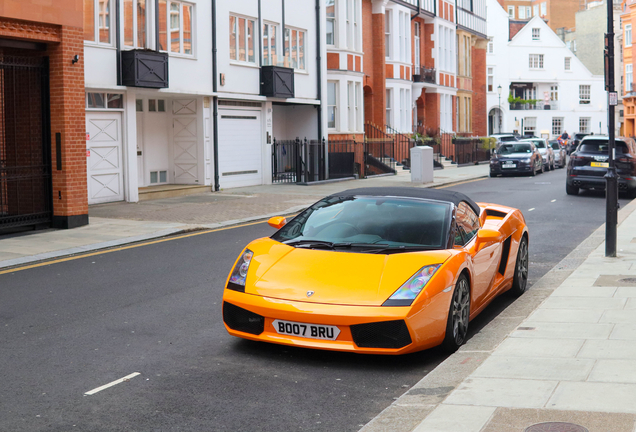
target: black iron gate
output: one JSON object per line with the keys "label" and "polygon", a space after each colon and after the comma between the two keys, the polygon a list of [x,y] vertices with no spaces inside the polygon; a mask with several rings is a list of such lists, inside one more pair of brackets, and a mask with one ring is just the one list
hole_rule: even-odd
{"label": "black iron gate", "polygon": [[5,229],[30,225],[50,224],[52,215],[51,168],[48,59],[41,57],[16,57],[0,56],[0,232]]}

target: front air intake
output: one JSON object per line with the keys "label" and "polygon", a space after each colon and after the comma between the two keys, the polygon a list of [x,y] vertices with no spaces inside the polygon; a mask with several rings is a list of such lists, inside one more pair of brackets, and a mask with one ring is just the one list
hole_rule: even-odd
{"label": "front air intake", "polygon": [[264,331],[264,317],[262,316],[239,307],[230,303],[224,302],[223,305],[223,320],[228,327],[233,330],[258,335]]}
{"label": "front air intake", "polygon": [[352,325],[350,327],[353,339],[357,346],[363,348],[391,348],[395,349],[404,347],[412,343],[411,338],[406,323],[402,320],[390,321]]}

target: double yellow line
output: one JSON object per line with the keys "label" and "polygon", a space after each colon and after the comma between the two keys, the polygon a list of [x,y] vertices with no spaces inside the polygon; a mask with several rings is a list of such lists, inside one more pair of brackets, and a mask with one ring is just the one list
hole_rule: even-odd
{"label": "double yellow line", "polygon": [[45,261],[29,265],[22,266],[0,271],[0,275],[9,273],[13,273],[24,270],[60,263],[88,257],[140,247],[196,236],[206,234],[233,229],[260,224],[266,223],[266,221],[257,221],[259,222],[254,222],[237,225],[215,229],[206,230],[168,237],[156,240],[145,242],[109,249],[57,259]]}

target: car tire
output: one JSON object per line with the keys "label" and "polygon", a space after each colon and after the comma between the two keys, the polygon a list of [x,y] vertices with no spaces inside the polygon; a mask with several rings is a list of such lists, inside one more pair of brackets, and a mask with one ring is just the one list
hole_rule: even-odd
{"label": "car tire", "polygon": [[550,168],[550,172],[551,171],[555,170],[555,163],[556,162],[552,161],[552,165],[551,163],[549,170]]}
{"label": "car tire", "polygon": [[458,279],[454,289],[449,309],[447,320],[446,332],[442,347],[446,352],[454,352],[466,342],[467,336],[468,326],[470,318],[470,286],[466,276],[463,273]]}
{"label": "car tire", "polygon": [[579,191],[579,187],[572,185],[566,183],[566,191],[567,195],[578,195]]}
{"label": "car tire", "polygon": [[489,175],[489,177],[494,178],[492,177],[497,177],[495,176],[497,175],[492,172],[490,172]]}
{"label": "car tire", "polygon": [[518,249],[516,263],[514,272],[513,283],[510,292],[513,296],[518,297],[527,291],[528,271],[529,258],[528,251],[528,242],[526,237],[522,236]]}

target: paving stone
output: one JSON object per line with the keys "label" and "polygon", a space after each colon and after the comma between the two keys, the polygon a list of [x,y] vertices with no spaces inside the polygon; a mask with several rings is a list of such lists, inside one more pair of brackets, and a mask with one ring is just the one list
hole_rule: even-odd
{"label": "paving stone", "polygon": [[517,330],[511,333],[511,337],[522,338],[575,339],[607,339],[614,328],[614,325],[605,323],[601,324],[595,323],[551,323],[535,322],[527,324],[533,330]]}
{"label": "paving stone", "polygon": [[610,336],[610,339],[631,340],[636,340],[636,324],[616,324]]}
{"label": "paving stone", "polygon": [[576,357],[583,358],[606,359],[636,359],[636,343],[627,343],[622,340],[586,340]]}
{"label": "paving stone", "polygon": [[543,308],[562,309],[623,309],[626,303],[626,299],[617,298],[595,297],[549,297],[542,306]]}
{"label": "paving stone", "polygon": [[595,365],[587,381],[596,382],[605,382],[628,383],[636,384],[636,360],[633,359],[629,360],[598,360]]}
{"label": "paving stone", "polygon": [[601,383],[591,382],[561,382],[548,402],[547,407],[555,409],[568,410],[590,411],[624,413],[636,414],[636,384]]}
{"label": "paving stone", "polygon": [[499,345],[492,355],[494,356],[509,357],[546,357],[550,358],[561,357],[565,358],[572,357],[576,357],[585,341],[572,339],[537,339],[515,338],[508,338]]}
{"label": "paving stone", "polygon": [[488,421],[496,409],[492,407],[459,406],[447,405],[440,405],[412,432],[479,432]]}
{"label": "paving stone", "polygon": [[604,309],[546,309],[542,308],[537,310],[528,317],[527,322],[544,322],[567,323],[597,323],[605,311]]}
{"label": "paving stone", "polygon": [[577,358],[557,358],[525,357],[522,359],[513,357],[491,356],[470,376],[474,377],[493,378],[513,378],[533,380],[550,380],[561,381],[565,380],[569,381],[584,380],[588,376],[594,365],[594,360]]}
{"label": "paving stone", "polygon": [[444,403],[460,405],[488,406],[497,407],[542,407],[547,402],[559,382],[557,381],[519,379],[485,378],[479,378],[474,375],[467,379],[448,397]]}

